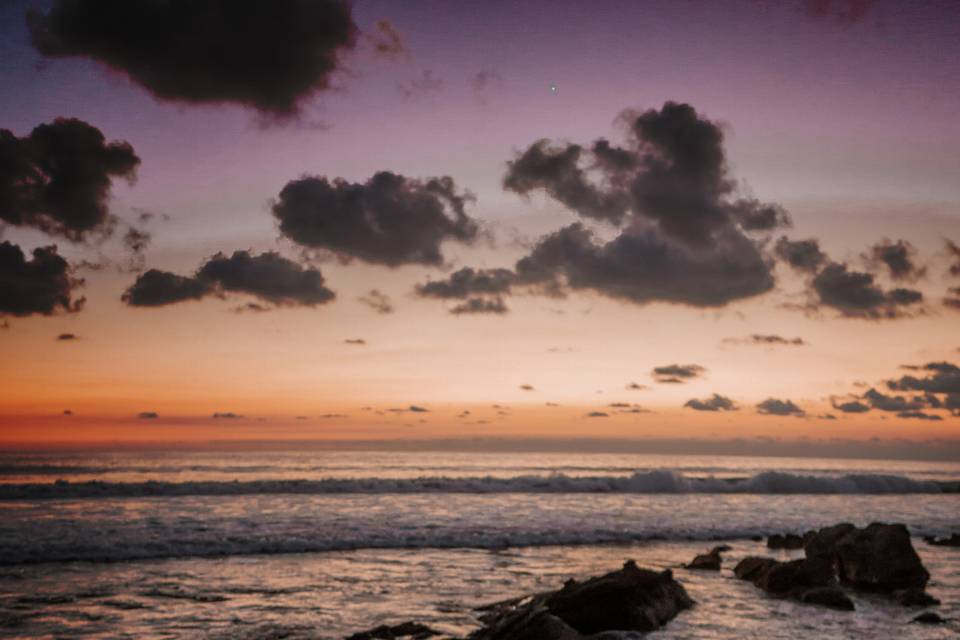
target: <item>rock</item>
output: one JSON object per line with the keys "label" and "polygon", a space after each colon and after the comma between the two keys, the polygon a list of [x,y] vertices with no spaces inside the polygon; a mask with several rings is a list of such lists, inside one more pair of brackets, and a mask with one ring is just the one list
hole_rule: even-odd
{"label": "rock", "polygon": [[582,582],[570,580],[560,590],[492,606],[482,617],[485,626],[468,637],[472,640],[581,640],[593,634],[609,631],[652,631],[659,628],[693,603],[680,583],[674,580],[671,571],[656,572],[639,568],[633,561],[628,561],[621,570]]}
{"label": "rock", "polygon": [[924,540],[931,545],[936,546],[956,547],[960,547],[960,534],[954,533],[948,538],[939,539],[932,536],[925,537]]}
{"label": "rock", "polygon": [[353,634],[345,640],[398,640],[402,639],[421,640],[435,636],[440,635],[440,633],[422,624],[414,622],[405,622],[394,626],[382,625],[370,630]]}
{"label": "rock", "polygon": [[760,575],[765,573],[774,565],[779,562],[771,558],[752,556],[748,556],[740,561],[734,569],[735,576],[739,579],[753,581],[759,579]]}
{"label": "rock", "polygon": [[905,589],[894,593],[894,595],[901,606],[935,606],[940,604],[939,600],[921,589]]}
{"label": "rock", "polygon": [[925,612],[912,619],[911,623],[932,624],[942,624],[946,622],[941,616],[934,612]]}
{"label": "rock", "polygon": [[705,554],[698,554],[686,567],[687,569],[698,570],[704,570],[719,571],[722,563],[721,552],[730,550],[730,546],[725,545],[715,547],[709,552]]}
{"label": "rock", "polygon": [[854,611],[855,607],[853,602],[841,589],[834,587],[817,587],[805,591],[800,594],[798,598],[803,603],[819,605],[841,610]]}
{"label": "rock", "polygon": [[771,549],[786,549],[791,550],[804,548],[805,538],[795,534],[788,533],[783,535],[778,534],[774,534],[768,537],[767,542],[767,547]]}
{"label": "rock", "polygon": [[923,590],[930,576],[912,545],[909,532],[904,524],[892,524],[874,523],[864,529],[860,529],[850,524],[842,524],[820,530],[810,538],[804,548],[807,558],[826,558],[835,563],[840,580],[859,589],[887,593],[910,588]]}

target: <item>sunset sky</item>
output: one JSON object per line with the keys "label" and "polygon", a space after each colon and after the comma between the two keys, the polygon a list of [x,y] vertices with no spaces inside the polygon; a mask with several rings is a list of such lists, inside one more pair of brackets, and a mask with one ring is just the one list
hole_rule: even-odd
{"label": "sunset sky", "polygon": [[602,2],[282,1],[260,15],[226,1],[200,16],[173,0],[153,18],[113,15],[89,0],[6,1],[0,11],[0,447],[125,443],[198,443],[216,440],[355,440],[518,438],[956,440],[960,424],[960,3],[856,1]]}

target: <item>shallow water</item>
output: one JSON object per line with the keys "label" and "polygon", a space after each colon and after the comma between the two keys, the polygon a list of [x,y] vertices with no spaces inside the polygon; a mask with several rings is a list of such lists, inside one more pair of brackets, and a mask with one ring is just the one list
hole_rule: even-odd
{"label": "shallow water", "polygon": [[[561,585],[567,577],[596,575],[619,567],[628,557],[649,568],[672,568],[698,604],[651,638],[817,638],[954,637],[960,626],[927,628],[906,623],[920,611],[894,606],[881,597],[855,596],[857,612],[838,612],[765,597],[753,585],[732,579],[730,571],[740,557],[769,551],[749,536],[807,529],[846,520],[862,525],[874,520],[906,522],[933,578],[929,590],[943,601],[939,614],[960,620],[960,550],[929,546],[918,537],[960,531],[960,494],[906,492],[930,481],[953,481],[960,477],[960,465],[904,462],[587,455],[583,456],[523,455],[455,459],[448,454],[268,454],[0,456],[0,477],[7,488],[69,479],[67,499],[16,498],[0,501],[0,637],[201,638],[337,637],[384,622],[422,621],[457,635],[474,626],[473,606]],[[92,479],[123,485],[153,481],[188,488],[182,495],[103,497],[70,494],[73,485]],[[733,542],[722,574],[689,572],[678,567],[719,537]],[[333,478],[367,488],[363,491],[275,493],[270,488],[276,479],[324,482]],[[210,482],[225,488],[234,482],[263,482],[257,492],[200,494],[191,483]],[[513,491],[450,491],[487,476],[512,483]],[[904,481],[859,485],[842,481],[849,474],[873,478],[896,476]],[[834,488],[825,493],[810,494],[811,478]],[[391,491],[389,480],[411,480],[403,492]],[[635,483],[624,490],[610,490],[612,478]],[[778,483],[748,481],[774,473]],[[747,490],[725,491],[733,478]],[[571,479],[593,483],[588,491]]]}

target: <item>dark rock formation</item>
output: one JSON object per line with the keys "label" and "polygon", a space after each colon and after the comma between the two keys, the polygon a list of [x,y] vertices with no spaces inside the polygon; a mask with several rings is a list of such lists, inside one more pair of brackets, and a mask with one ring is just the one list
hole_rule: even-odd
{"label": "dark rock formation", "polygon": [[934,612],[925,612],[915,617],[911,622],[913,623],[930,624],[942,624],[947,621]]}
{"label": "dark rock formation", "polygon": [[719,571],[722,563],[721,552],[730,550],[730,546],[725,545],[715,547],[705,554],[698,554],[686,567],[687,569],[698,570],[704,570]]}
{"label": "dark rock formation", "polygon": [[939,539],[932,536],[925,537],[924,539],[928,544],[936,546],[960,547],[960,534],[954,533],[948,538]]}
{"label": "dark rock formation", "polygon": [[835,563],[840,580],[859,589],[887,593],[904,589],[923,589],[930,577],[912,545],[909,532],[904,524],[873,523],[863,530],[847,523],[822,529],[810,538],[805,548],[807,558],[823,558]]}
{"label": "dark rock formation", "polygon": [[792,550],[804,548],[807,540],[815,533],[811,531],[806,533],[802,536],[790,533],[781,535],[777,534],[770,535],[767,539],[767,547],[771,549],[783,549]]}
{"label": "dark rock formation", "polygon": [[810,558],[781,562],[771,558],[746,557],[735,567],[734,572],[738,578],[750,581],[771,595],[777,597],[792,598],[804,603],[815,604],[845,610],[854,610],[854,604],[841,590],[835,587],[835,576],[832,563],[827,558]]}
{"label": "dark rock formation", "polygon": [[423,640],[440,634],[436,631],[422,624],[414,622],[407,622],[393,626],[382,625],[370,630],[356,633],[348,637],[346,640],[399,640],[403,639],[414,640]]}
{"label": "dark rock formation", "polygon": [[682,586],[674,580],[671,571],[657,572],[639,568],[633,561],[628,561],[621,570],[582,582],[569,580],[561,590],[507,602],[489,608],[481,618],[485,626],[468,637],[472,640],[581,640],[590,635],[608,631],[651,631],[659,628],[693,603]]}

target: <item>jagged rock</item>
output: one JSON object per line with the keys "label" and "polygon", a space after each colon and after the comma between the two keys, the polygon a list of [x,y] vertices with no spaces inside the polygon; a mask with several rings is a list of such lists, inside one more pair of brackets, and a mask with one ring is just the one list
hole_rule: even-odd
{"label": "jagged rock", "polygon": [[581,640],[590,635],[608,631],[651,631],[659,628],[693,603],[680,583],[674,580],[671,571],[656,572],[639,568],[633,561],[628,561],[621,570],[582,582],[570,580],[560,590],[504,603],[489,608],[481,618],[486,626],[468,636],[472,640]]}
{"label": "jagged rock", "polygon": [[734,569],[736,577],[743,580],[754,581],[758,579],[761,574],[765,574],[772,566],[779,563],[775,559],[763,557],[749,556],[740,561]]}
{"label": "jagged rock", "polygon": [[812,532],[809,532],[802,537],[796,534],[788,533],[783,535],[777,534],[770,535],[767,539],[767,547],[771,549],[783,549],[792,550],[804,548],[805,542]]}
{"label": "jagged rock", "polygon": [[934,612],[925,612],[912,619],[911,623],[932,624],[942,624],[946,622],[941,616]]}
{"label": "jagged rock", "polygon": [[938,599],[930,595],[925,591],[921,589],[905,589],[894,593],[899,603],[903,606],[935,606],[941,604]]}
{"label": "jagged rock", "polygon": [[855,608],[853,601],[840,589],[835,587],[818,587],[801,592],[798,599],[803,603],[819,605],[841,610],[853,611]]}
{"label": "jagged rock", "polygon": [[698,554],[686,567],[687,569],[698,570],[705,570],[718,571],[721,569],[722,559],[720,554],[724,551],[730,550],[730,546],[725,545],[715,547],[705,554]]}
{"label": "jagged rock", "polygon": [[805,551],[808,558],[819,557],[826,558],[835,563],[840,580],[860,589],[881,592],[889,592],[910,588],[923,589],[930,577],[912,545],[909,532],[904,524],[892,524],[874,523],[862,530],[852,525],[840,525],[819,530],[807,543]]}
{"label": "jagged rock", "polygon": [[960,534],[954,533],[948,538],[939,539],[932,536],[925,537],[924,540],[929,544],[935,546],[960,547]]}
{"label": "jagged rock", "polygon": [[348,637],[346,640],[398,640],[402,639],[417,640],[421,640],[435,636],[440,635],[440,633],[425,625],[415,622],[405,622],[394,626],[382,625],[370,630],[356,633]]}

